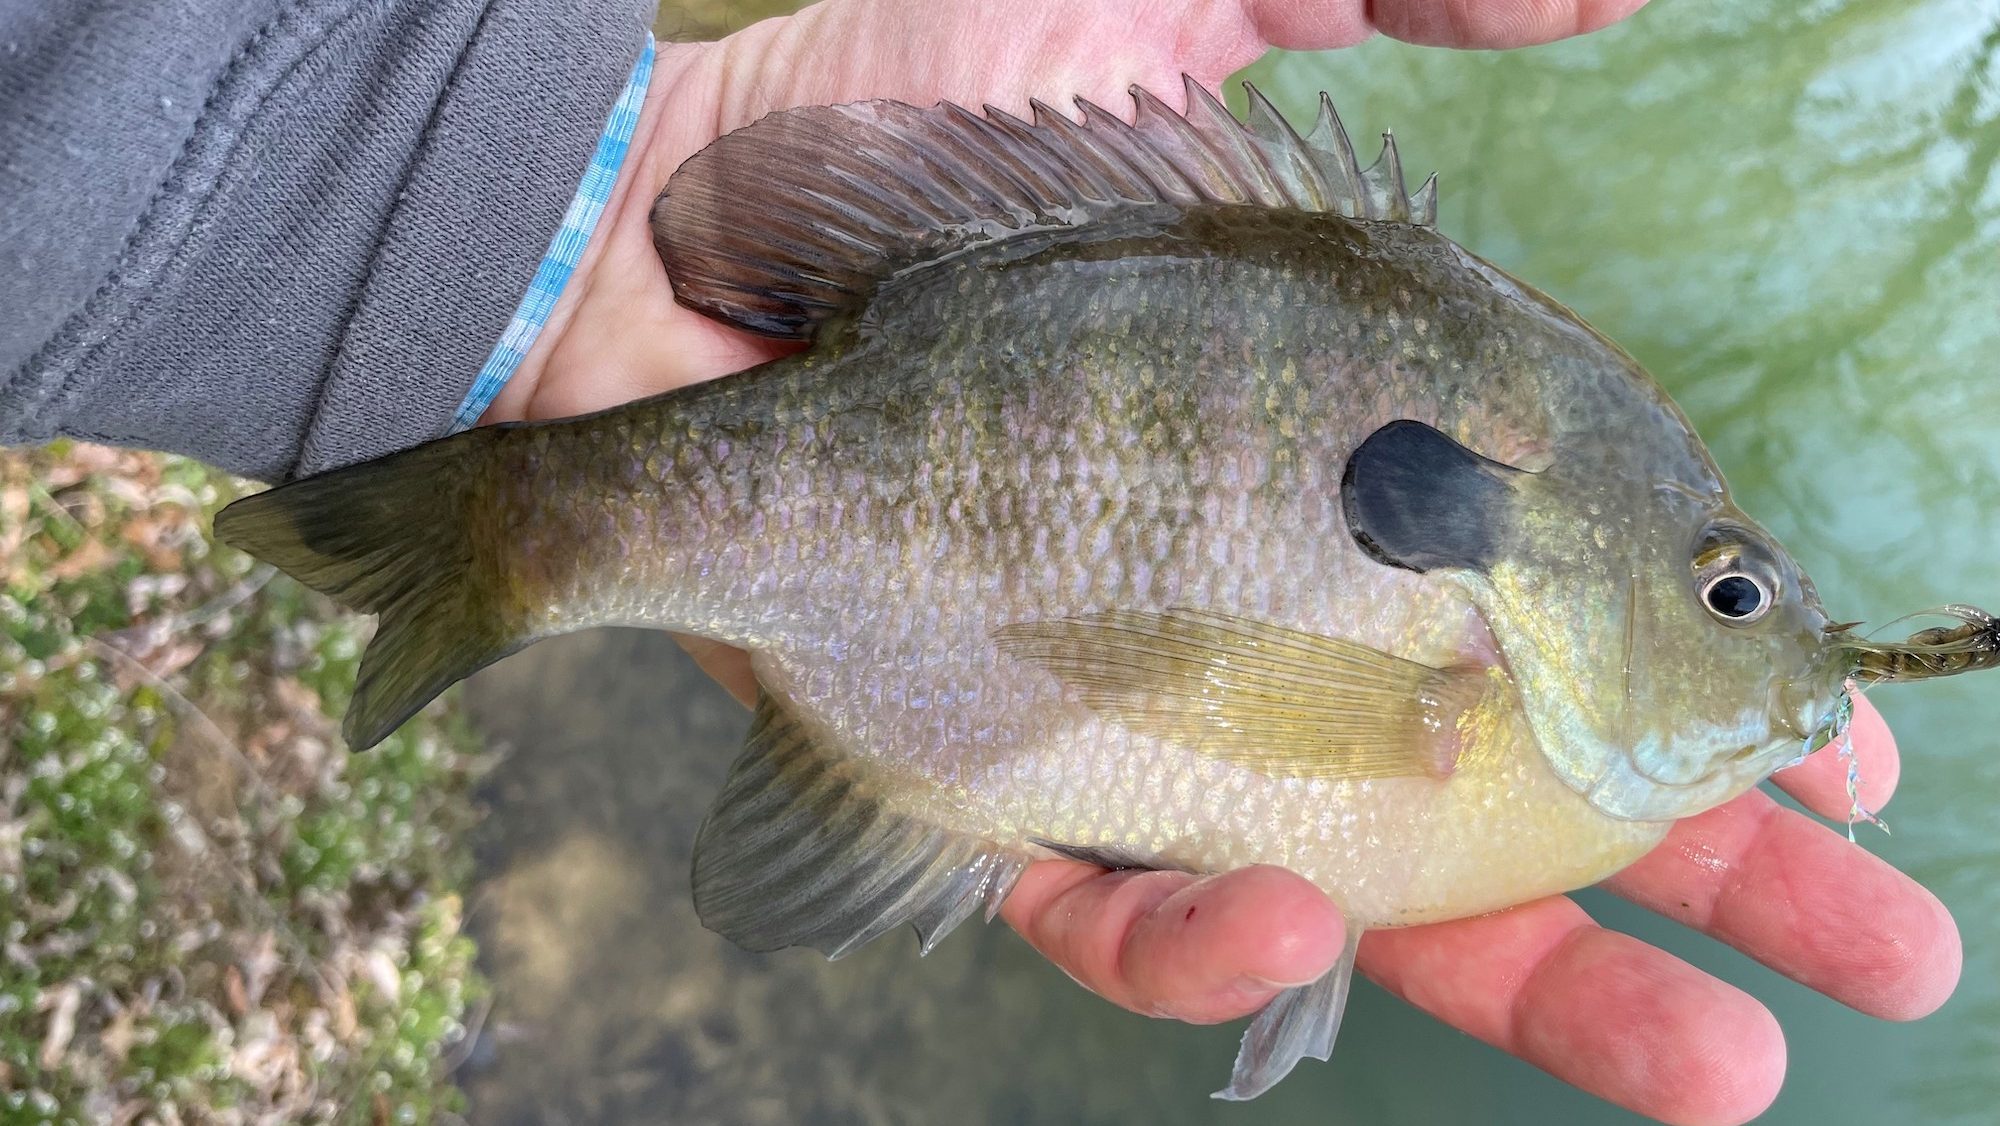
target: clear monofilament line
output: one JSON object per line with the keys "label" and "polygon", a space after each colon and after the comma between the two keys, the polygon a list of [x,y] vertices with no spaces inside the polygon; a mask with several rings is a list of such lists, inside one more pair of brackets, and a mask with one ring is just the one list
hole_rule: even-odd
{"label": "clear monofilament line", "polygon": [[1860,802],[1859,795],[1861,780],[1859,764],[1851,736],[1853,713],[1853,694],[1861,689],[1852,680],[1845,684],[1835,705],[1802,742],[1800,755],[1779,769],[1784,769],[1801,764],[1812,754],[1829,747],[1844,761],[1846,792],[1850,802],[1847,820],[1847,831],[1850,842],[1856,841],[1854,826],[1858,823],[1872,824],[1887,834],[1890,828],[1885,821]]}
{"label": "clear monofilament line", "polygon": [[1845,783],[1850,805],[1847,820],[1847,835],[1851,843],[1856,840],[1854,826],[1858,823],[1866,823],[1874,826],[1886,834],[1890,832],[1888,823],[1860,802],[1859,795],[1861,780],[1859,763],[1851,735],[1853,712],[1853,695],[1858,689],[1854,682],[1848,682],[1844,687],[1831,722],[1832,730],[1831,741],[1836,739],[1840,743],[1836,752],[1846,764]]}

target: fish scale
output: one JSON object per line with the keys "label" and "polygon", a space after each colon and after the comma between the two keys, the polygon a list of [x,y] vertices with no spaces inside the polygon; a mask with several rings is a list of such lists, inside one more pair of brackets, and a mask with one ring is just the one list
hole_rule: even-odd
{"label": "fish scale", "polygon": [[1251,1022],[1223,1098],[1250,1098],[1333,1046],[1361,933],[1490,911],[1601,880],[1646,853],[1673,823],[1743,793],[1813,742],[1849,678],[1916,679],[2000,664],[2000,629],[1972,608],[1902,644],[1864,641],[1828,620],[1798,564],[1736,506],[1688,421],[1636,363],[1568,310],[1436,233],[1434,182],[1409,196],[1393,146],[1362,170],[1329,101],[1303,137],[1253,91],[1246,125],[1191,83],[1184,116],[1140,90],[1133,125],[1085,103],[1078,122],[1037,103],[1033,120],[882,102],[784,111],[717,142],[681,167],[654,209],[655,239],[680,301],[740,328],[809,345],[752,371],[577,419],[481,429],[239,502],[218,517],[217,533],[358,609],[381,614],[343,732],[365,748],[452,680],[539,637],[605,624],[664,627],[747,648],[762,696],[743,753],[697,838],[694,895],[703,922],[754,950],[806,943],[837,957],[906,922],[927,949],[982,904],[991,914],[1033,858],[1208,872],[1278,863],[1325,889],[1346,918],[1348,947],[1321,981],[1286,991]]}

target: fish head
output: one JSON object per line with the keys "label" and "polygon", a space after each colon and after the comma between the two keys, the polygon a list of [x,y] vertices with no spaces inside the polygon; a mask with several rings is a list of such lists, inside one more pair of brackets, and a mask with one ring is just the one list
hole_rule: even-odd
{"label": "fish head", "polygon": [[[1662,405],[1640,425],[1596,427],[1590,437],[1514,463],[1494,459],[1417,420],[1396,420],[1375,431],[1350,454],[1341,485],[1347,528],[1355,543],[1376,562],[1455,580],[1481,612],[1546,759],[1556,775],[1608,817],[1656,822],[1692,815],[1741,793],[1794,757],[1834,711],[1853,662],[1836,643],[1813,583],[1777,540],[1738,509],[1690,430]],[[1679,437],[1650,443],[1628,438],[1634,432]]]}
{"label": "fish head", "polygon": [[1477,592],[1551,769],[1602,813],[1619,819],[1657,821],[1691,816],[1740,794],[1803,753],[1835,712],[1851,662],[1830,639],[1829,622],[1811,580],[1775,538],[1734,506],[1720,487],[1656,486],[1638,489],[1544,475],[1525,489],[1512,545],[1479,580]]}

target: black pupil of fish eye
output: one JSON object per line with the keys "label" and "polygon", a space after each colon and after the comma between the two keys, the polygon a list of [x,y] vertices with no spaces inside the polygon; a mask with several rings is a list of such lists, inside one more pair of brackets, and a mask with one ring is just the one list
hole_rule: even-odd
{"label": "black pupil of fish eye", "polygon": [[1707,603],[1712,610],[1723,617],[1737,619],[1749,617],[1761,609],[1764,599],[1762,588],[1752,579],[1739,575],[1731,575],[1720,579],[1709,586],[1706,595]]}

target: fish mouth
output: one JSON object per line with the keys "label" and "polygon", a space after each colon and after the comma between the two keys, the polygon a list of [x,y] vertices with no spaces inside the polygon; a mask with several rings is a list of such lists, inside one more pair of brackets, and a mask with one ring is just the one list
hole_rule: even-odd
{"label": "fish mouth", "polygon": [[1648,821],[1674,820],[1703,812],[1754,786],[1773,771],[1814,748],[1815,742],[1835,731],[1848,680],[1864,685],[1886,681],[1929,679],[1982,668],[2000,667],[2000,619],[1971,606],[1953,605],[1928,613],[1953,619],[1955,624],[1921,630],[1902,642],[1875,641],[1854,634],[1852,624],[1825,626],[1822,648],[1804,668],[1772,680],[1768,708],[1771,740],[1747,743],[1708,760],[1709,768],[1695,778],[1663,779],[1645,764],[1630,756],[1614,760],[1609,768],[1580,791],[1598,811],[1621,820]]}
{"label": "fish mouth", "polygon": [[1771,712],[1783,729],[1803,744],[1828,727],[1837,711],[1839,698],[1843,693],[1841,671],[1835,662],[1823,661],[1803,676],[1776,681],[1772,688]]}

